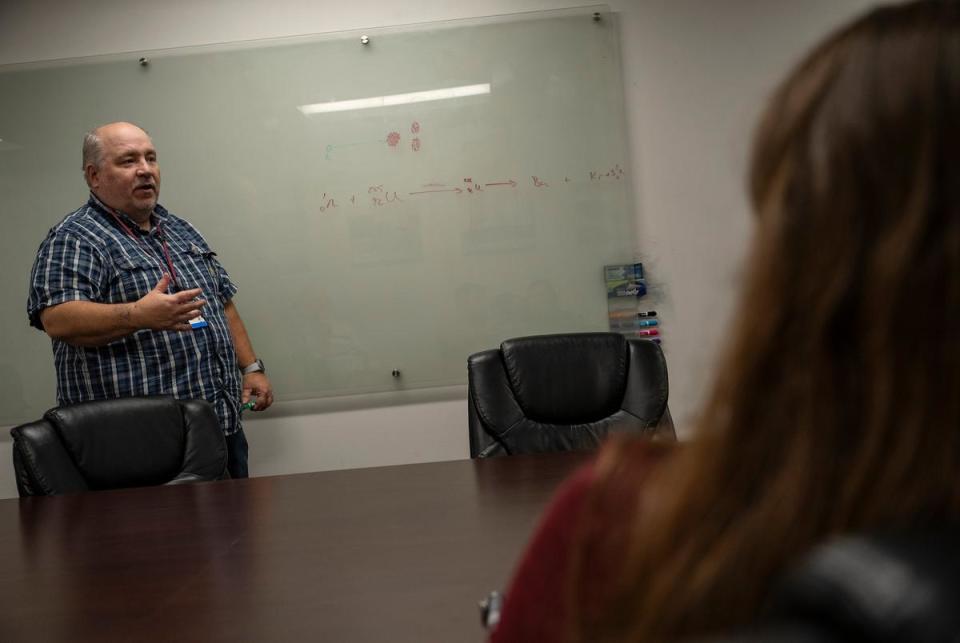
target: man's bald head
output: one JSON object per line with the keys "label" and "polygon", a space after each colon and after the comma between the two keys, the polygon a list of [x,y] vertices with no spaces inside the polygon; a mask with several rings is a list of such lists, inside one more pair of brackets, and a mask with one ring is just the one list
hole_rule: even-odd
{"label": "man's bald head", "polygon": [[108,206],[123,211],[139,223],[147,223],[158,198],[160,176],[156,151],[150,138],[146,131],[134,124],[120,121],[103,125],[87,133],[84,138],[83,155],[85,180],[93,193]]}
{"label": "man's bald head", "polygon": [[[84,134],[82,150],[82,170],[86,175],[86,169],[87,165],[92,165],[98,169],[102,168],[104,157],[103,139],[101,133],[105,131],[109,132],[121,127],[130,127],[138,129],[149,136],[145,130],[132,123],[122,121],[118,121],[99,126],[89,131]],[[89,187],[89,178],[86,178],[87,182]]]}

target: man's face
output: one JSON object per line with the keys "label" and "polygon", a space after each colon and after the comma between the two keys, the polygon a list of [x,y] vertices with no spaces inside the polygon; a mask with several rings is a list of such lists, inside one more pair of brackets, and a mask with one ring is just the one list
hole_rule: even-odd
{"label": "man's face", "polygon": [[157,202],[160,182],[160,175],[156,151],[149,136],[141,129],[129,123],[115,123],[102,127],[98,132],[102,142],[103,160],[99,167],[89,163],[85,170],[91,190],[104,203],[127,214],[139,222],[147,221]]}

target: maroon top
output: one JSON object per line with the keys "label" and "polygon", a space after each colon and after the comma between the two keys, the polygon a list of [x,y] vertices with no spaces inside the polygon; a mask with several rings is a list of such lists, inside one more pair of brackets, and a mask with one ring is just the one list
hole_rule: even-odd
{"label": "maroon top", "polygon": [[626,547],[639,496],[638,491],[655,466],[669,451],[646,442],[638,441],[628,447],[629,471],[604,485],[600,494],[594,484],[597,480],[596,458],[572,474],[558,490],[544,514],[515,571],[506,595],[500,621],[490,638],[491,643],[531,642],[550,643],[568,640],[570,631],[569,597],[571,592],[571,567],[577,556],[583,559],[575,595],[582,601],[577,608],[585,615],[596,615],[608,602],[611,580],[616,576],[622,552]]}

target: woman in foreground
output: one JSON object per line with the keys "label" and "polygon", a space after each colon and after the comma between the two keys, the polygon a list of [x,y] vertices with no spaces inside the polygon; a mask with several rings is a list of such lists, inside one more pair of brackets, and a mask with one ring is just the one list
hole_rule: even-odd
{"label": "woman in foreground", "polygon": [[960,4],[956,0],[927,0],[873,10],[825,40],[789,75],[772,99],[756,135],[749,187],[758,222],[734,331],[692,441],[680,448],[632,440],[614,441],[559,491],[516,571],[493,641],[675,641],[735,631],[753,622],[777,579],[805,553],[834,536],[883,528],[931,526],[960,519]]}

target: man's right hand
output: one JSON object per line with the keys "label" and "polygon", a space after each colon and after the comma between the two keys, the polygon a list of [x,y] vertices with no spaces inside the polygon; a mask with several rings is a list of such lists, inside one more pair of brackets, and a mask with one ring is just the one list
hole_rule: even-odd
{"label": "man's right hand", "polygon": [[131,321],[136,327],[157,330],[165,330],[188,331],[192,329],[189,323],[190,320],[200,315],[202,307],[206,305],[207,301],[197,298],[203,293],[200,288],[182,291],[174,294],[166,294],[171,279],[168,273],[164,274],[153,290],[133,304],[131,308]]}

